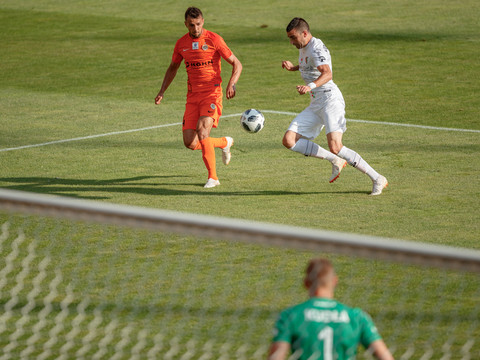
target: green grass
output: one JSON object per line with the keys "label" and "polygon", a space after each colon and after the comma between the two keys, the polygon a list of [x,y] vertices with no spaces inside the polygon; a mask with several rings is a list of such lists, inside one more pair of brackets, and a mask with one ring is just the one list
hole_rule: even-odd
{"label": "green grass", "polygon": [[[0,187],[117,203],[230,217],[478,249],[479,217],[480,144],[479,93],[480,56],[478,15],[480,4],[472,0],[455,3],[447,1],[350,1],[293,3],[282,0],[274,3],[263,0],[238,2],[201,1],[207,29],[220,33],[244,65],[236,99],[224,102],[224,117],[212,136],[230,135],[235,138],[232,163],[224,168],[218,154],[217,169],[222,185],[209,191],[202,188],[207,177],[200,153],[183,148],[180,125],[36,147],[0,152]],[[80,2],[4,0],[0,2],[0,64],[0,150],[53,141],[181,122],[184,107],[186,74],[182,67],[160,107],[152,103],[170,60],[175,41],[186,32],[182,21],[187,1],[84,1]],[[389,179],[389,187],[379,198],[366,196],[371,189],[370,179],[351,168],[346,168],[337,182],[329,184],[330,164],[285,150],[280,140],[293,116],[266,112],[266,128],[256,135],[246,134],[240,127],[237,114],[248,108],[297,113],[307,106],[308,98],[296,95],[295,85],[301,82],[300,74],[281,71],[281,60],[297,61],[297,52],[285,36],[285,26],[293,16],[304,16],[311,24],[313,34],[323,40],[332,52],[334,79],[346,97],[347,118],[472,130],[478,132],[461,132],[350,122],[343,141]],[[245,265],[245,279],[255,278],[256,268],[278,280],[261,280],[267,294],[274,292],[280,278],[297,284],[299,274],[311,253],[237,246],[234,254],[228,245],[197,245],[193,239],[178,238],[162,240],[147,248],[154,260],[166,253],[171,255],[186,254],[185,263],[194,259],[186,274],[208,264],[231,270],[230,263]],[[403,289],[402,268],[390,275],[384,268],[377,272],[377,283],[364,304],[382,324],[395,324],[395,289]],[[119,271],[117,286],[125,292],[126,303],[152,301],[132,285],[122,289],[125,269],[136,268],[148,256],[127,240],[122,240],[123,249],[140,250],[133,264],[121,258],[111,260]],[[95,251],[115,252],[115,236],[92,230],[91,248],[85,249],[85,270],[102,263]],[[273,313],[304,296],[297,286],[295,295],[286,296],[291,287],[278,290],[285,298],[273,307],[267,298],[257,298],[262,319],[269,319],[262,330],[270,329]],[[342,274],[351,282],[357,274],[355,266],[375,274],[376,263],[338,259],[348,269]],[[147,281],[156,271],[129,274],[134,279],[141,278],[147,290],[157,285]],[[115,302],[115,295],[101,293],[101,287],[92,286],[105,300],[106,309]],[[64,269],[76,269],[77,247],[71,247],[72,257]],[[389,299],[374,294],[388,284],[393,294]],[[99,268],[99,276],[114,277],[106,265]],[[48,250],[62,259],[63,250],[53,247]],[[77,289],[90,281],[79,275]],[[224,80],[229,77],[230,67],[224,63]],[[378,310],[375,304],[383,299],[385,310]],[[423,279],[421,275],[411,278],[416,285]],[[8,292],[3,292],[3,304],[8,303]],[[324,133],[317,140],[325,147]],[[187,310],[199,304],[186,303]],[[474,288],[466,297],[474,298]],[[339,295],[349,292],[343,287]]]}
{"label": "green grass", "polygon": [[[247,358],[265,358],[264,349],[270,340],[271,328],[279,310],[304,299],[306,295],[301,286],[302,271],[308,258],[319,255],[312,251],[303,251],[178,236],[107,226],[9,215],[9,236],[2,232],[2,245],[6,256],[0,260],[2,272],[12,279],[2,286],[0,304],[6,311],[0,314],[0,348],[14,357],[28,348],[32,357],[39,358],[49,352],[75,358],[85,351],[87,359],[104,350],[103,358],[116,357],[127,360],[138,346],[142,357],[155,346],[155,339],[161,334],[162,354],[169,353],[178,341],[179,357],[193,340],[197,343],[195,359],[206,353],[235,356],[244,344]],[[374,318],[387,342],[401,355],[411,345],[416,347],[416,355],[422,354],[428,345],[440,349],[451,332],[461,328],[451,345],[454,353],[470,338],[478,338],[480,329],[475,321],[478,309],[478,275],[355,258],[351,256],[331,255],[341,279],[337,292],[338,299],[366,309]],[[27,236],[22,242],[16,239],[17,229],[22,229]],[[221,350],[221,344],[230,344],[231,350]],[[432,359],[440,359],[438,350]],[[213,351],[205,350],[210,342]]]}

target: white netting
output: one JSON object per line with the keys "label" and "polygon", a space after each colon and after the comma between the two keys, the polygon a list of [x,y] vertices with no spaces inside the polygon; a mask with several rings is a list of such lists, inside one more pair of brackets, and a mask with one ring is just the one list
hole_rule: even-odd
{"label": "white netting", "polygon": [[[221,233],[228,234],[224,239],[209,225],[209,219],[201,217],[203,228],[198,231],[211,237],[180,234],[191,233],[194,224],[186,225],[186,229],[167,216],[169,233],[157,230],[156,217],[165,217],[163,212],[108,206],[98,203],[80,203],[66,199],[56,199],[54,203],[30,201],[19,195],[17,206],[10,197],[2,198],[0,193],[0,207],[13,210],[0,210],[0,350],[1,359],[265,359],[275,318],[280,310],[307,298],[300,281],[307,261],[314,256],[327,255],[334,263],[341,279],[336,298],[347,304],[361,307],[371,314],[385,339],[397,359],[480,359],[480,284],[478,274],[480,259],[478,252],[414,244],[409,248],[395,247],[403,243],[376,244],[375,239],[360,238],[355,241],[337,234],[341,239],[322,239],[325,234],[309,231],[298,235],[294,248],[279,246],[287,241],[281,236],[290,236],[300,229],[281,228],[277,233],[268,226],[220,219]],[[231,241],[237,234],[240,242]],[[171,234],[173,227],[179,234]]]}

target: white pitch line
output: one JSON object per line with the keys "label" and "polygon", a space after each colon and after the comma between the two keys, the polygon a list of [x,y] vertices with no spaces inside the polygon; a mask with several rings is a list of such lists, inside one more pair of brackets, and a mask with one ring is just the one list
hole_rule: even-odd
{"label": "white pitch line", "polygon": [[[347,121],[352,122],[372,124],[385,125],[404,127],[408,127],[425,129],[434,130],[446,131],[463,132],[467,132],[480,133],[480,130],[453,128],[437,127],[420,125],[410,124],[397,123],[393,122],[371,121],[367,120],[351,119],[347,119]],[[299,114],[292,112],[287,112],[268,110],[261,110],[262,112],[269,113],[287,115],[295,116]]]}
{"label": "white pitch line", "polygon": [[[106,133],[68,139],[64,139],[42,143],[9,148],[0,149],[0,152],[4,152],[23,149],[38,147],[49,145],[90,139],[107,136],[129,133],[154,129],[172,126],[181,125],[181,123],[172,123],[170,124],[166,124],[147,127],[135,129],[120,131]],[[350,122],[365,123],[369,124],[384,125],[425,129],[434,130],[458,132],[465,132],[480,133],[480,130],[452,128],[437,127],[420,125],[389,122],[373,121],[353,119],[346,119]],[[261,110],[262,112],[274,114],[295,116],[299,113],[270,110]],[[241,113],[236,114],[231,114],[222,116],[223,118],[236,117],[241,115]]]}
{"label": "white pitch line", "polygon": [[16,150],[37,147],[49,145],[68,142],[75,141],[90,139],[101,137],[121,134],[141,131],[177,125],[181,125],[181,123],[173,123],[171,124],[166,124],[147,127],[135,129],[120,131],[112,132],[101,134],[87,136],[68,139],[65,139],[36,144],[20,146],[18,147],[0,149],[0,152]]}

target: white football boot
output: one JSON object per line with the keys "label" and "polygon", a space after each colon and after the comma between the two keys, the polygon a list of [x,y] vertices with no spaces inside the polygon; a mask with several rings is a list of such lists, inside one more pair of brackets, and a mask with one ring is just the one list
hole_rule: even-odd
{"label": "white football boot", "polygon": [[372,195],[379,195],[382,193],[383,189],[387,187],[388,186],[388,182],[386,178],[384,176],[380,175],[377,179],[378,180],[373,181],[373,188],[371,193],[369,194]]}
{"label": "white football boot", "polygon": [[209,178],[207,182],[204,187],[205,188],[212,188],[216,186],[220,185],[220,184],[219,180],[214,180],[216,179]]}
{"label": "white football boot", "polygon": [[329,182],[332,183],[339,177],[340,173],[345,166],[347,165],[347,161],[344,160],[344,159],[337,157],[336,157],[334,161],[332,163],[332,174],[330,179]]}
{"label": "white football boot", "polygon": [[231,159],[231,154],[230,149],[234,142],[233,138],[226,136],[227,144],[223,149],[222,147],[222,160],[225,165],[228,165]]}

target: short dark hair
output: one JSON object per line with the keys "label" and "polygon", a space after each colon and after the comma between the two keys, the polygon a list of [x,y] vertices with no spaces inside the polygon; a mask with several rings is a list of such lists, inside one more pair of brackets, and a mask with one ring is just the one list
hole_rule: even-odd
{"label": "short dark hair", "polygon": [[191,17],[192,19],[196,19],[200,17],[203,18],[203,16],[202,11],[198,8],[194,7],[190,7],[186,10],[185,15],[185,19],[186,21],[188,17]]}
{"label": "short dark hair", "polygon": [[308,23],[307,22],[307,21],[302,18],[298,17],[294,17],[287,26],[286,31],[289,32],[294,29],[295,29],[298,31],[306,31],[310,32],[310,28]]}
{"label": "short dark hair", "polygon": [[333,264],[329,260],[325,258],[315,258],[310,260],[307,266],[305,273],[305,277],[304,282],[307,287],[315,289],[322,286],[325,286],[330,276],[335,275]]}

